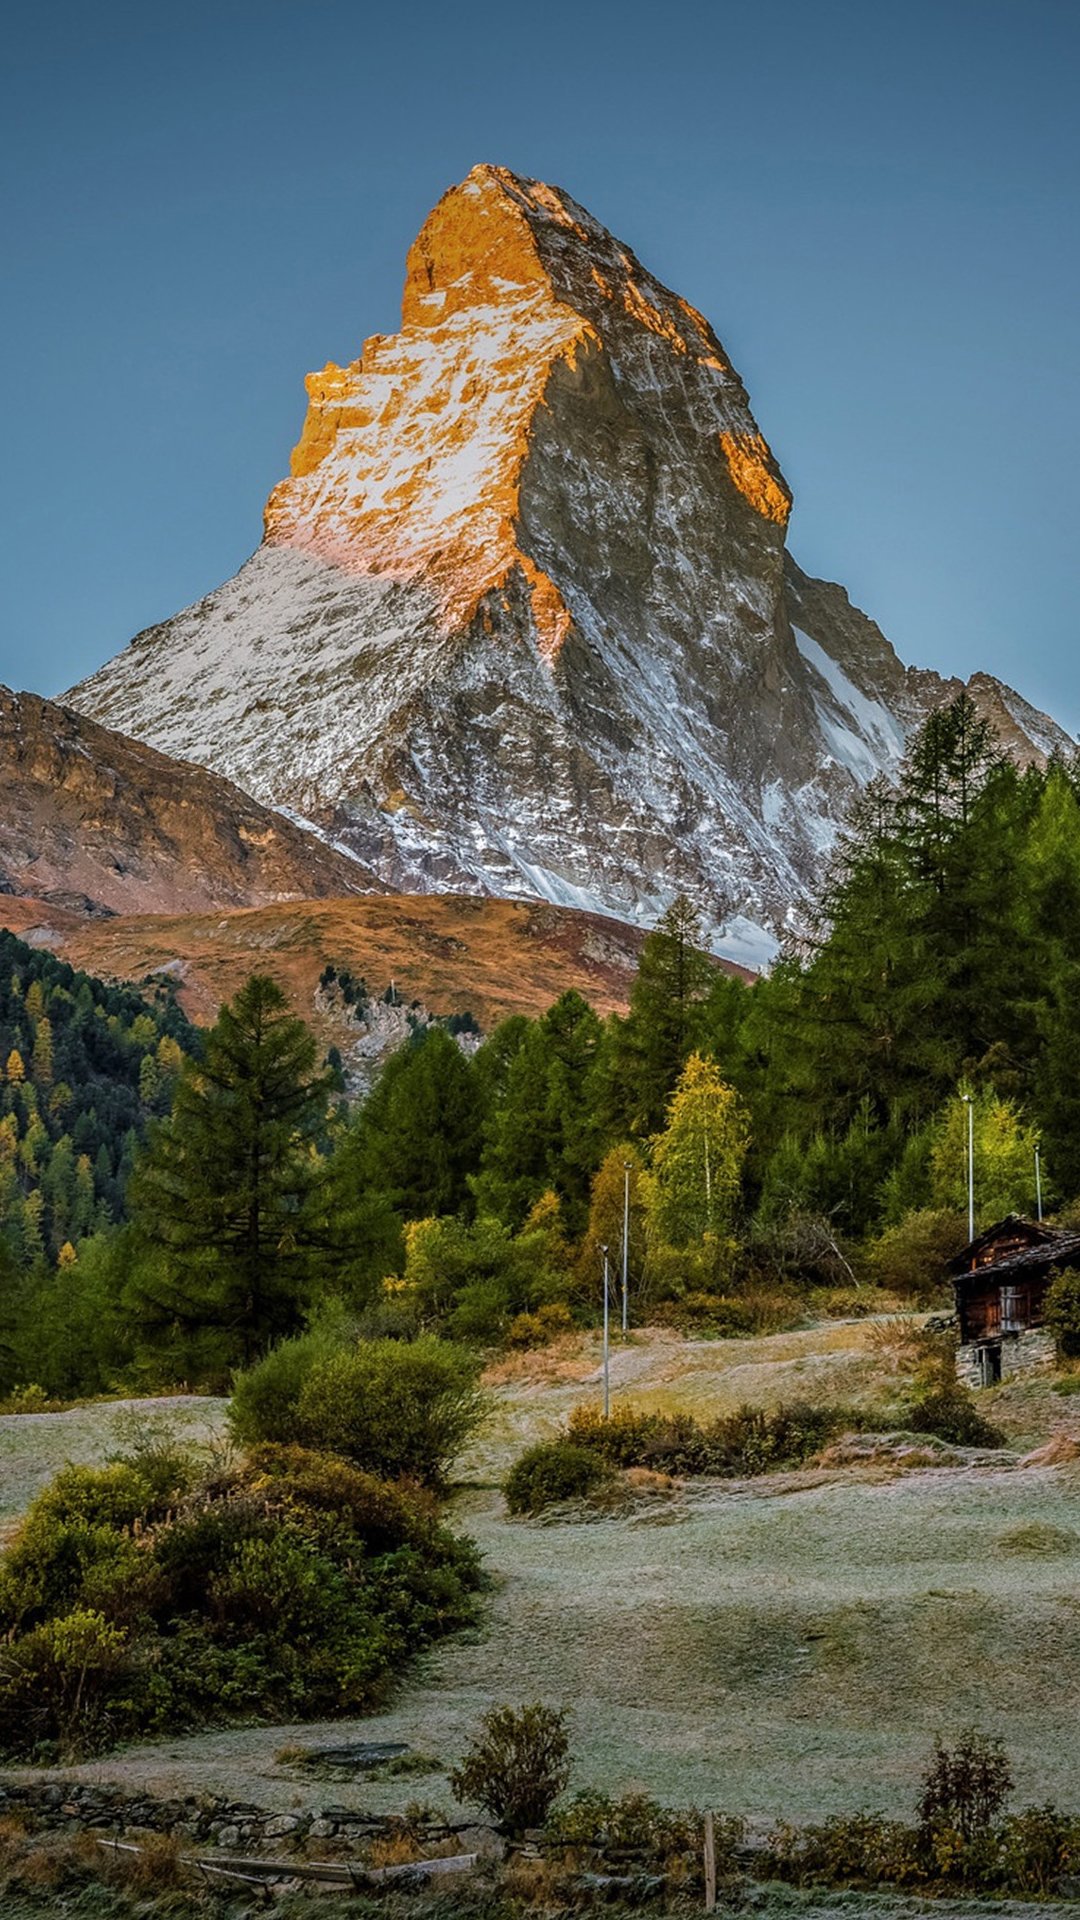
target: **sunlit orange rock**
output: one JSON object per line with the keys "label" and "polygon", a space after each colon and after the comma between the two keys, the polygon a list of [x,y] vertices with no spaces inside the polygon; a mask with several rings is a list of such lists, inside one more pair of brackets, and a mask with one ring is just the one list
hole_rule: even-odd
{"label": "sunlit orange rock", "polygon": [[530,589],[535,645],[544,661],[556,660],[573,623],[559,584],[529,549],[521,527],[522,496],[538,413],[559,367],[573,373],[583,352],[607,359],[614,384],[620,356],[647,350],[670,358],[669,378],[698,383],[697,408],[719,434],[731,480],[740,497],[765,519],[783,526],[791,499],[711,329],[696,309],[661,286],[599,225],[544,183],[524,182],[499,167],[480,166],[441,199],[408,252],[400,334],[370,338],[357,362],[308,375],[309,412],[286,479],[270,495],[265,514],[266,541],[303,549],[344,570],[426,585],[448,631],[472,620],[487,595],[502,590],[517,571]]}

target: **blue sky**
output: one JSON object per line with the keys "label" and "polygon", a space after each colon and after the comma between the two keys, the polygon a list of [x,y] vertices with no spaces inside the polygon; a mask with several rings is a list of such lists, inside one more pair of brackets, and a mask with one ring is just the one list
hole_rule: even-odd
{"label": "blue sky", "polygon": [[708,314],[748,385],[757,416],[796,493],[790,544],[804,568],[841,580],[910,661],[960,673],[987,667],[1080,729],[1077,550],[1080,396],[1077,366],[1080,9],[1068,0],[858,0],[637,4],[344,4],[342,0],[188,0],[184,3],[9,5],[0,71],[2,305],[4,591],[0,679],[55,694],[117,650],[138,628],[175,611],[230,575],[259,541],[262,504],[300,430],[307,369],[355,357],[366,334],[396,329],[405,250],[434,200],[480,159],[560,183],[627,241],[651,269]]}

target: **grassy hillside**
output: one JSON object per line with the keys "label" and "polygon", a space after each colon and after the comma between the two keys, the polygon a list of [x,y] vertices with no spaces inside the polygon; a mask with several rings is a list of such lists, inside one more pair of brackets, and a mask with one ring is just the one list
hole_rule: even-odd
{"label": "grassy hillside", "polygon": [[[586,1521],[509,1522],[496,1483],[523,1444],[557,1427],[570,1405],[599,1394],[596,1339],[582,1336],[545,1355],[505,1361],[493,1375],[497,1417],[468,1462],[453,1517],[477,1538],[495,1582],[480,1627],[433,1652],[387,1714],[328,1727],[248,1729],[159,1742],[97,1761],[85,1773],[169,1792],[219,1790],[263,1803],[336,1801],[389,1809],[416,1797],[448,1805],[445,1775],[329,1788],[274,1758],[286,1746],[360,1737],[404,1740],[447,1765],[485,1704],[540,1696],[571,1707],[578,1782],[611,1789],[640,1785],[670,1802],[708,1802],[761,1817],[807,1817],[866,1805],[904,1812],[932,1738],[972,1722],[1004,1738],[1015,1758],[1019,1797],[1074,1803],[1080,1738],[1072,1703],[1080,1686],[1080,1469],[1023,1463],[1026,1449],[1052,1432],[1080,1435],[1080,1411],[1045,1381],[983,1397],[1010,1436],[1011,1455],[902,1472],[885,1461],[860,1469],[830,1466],[742,1483],[703,1483],[643,1496],[631,1511]],[[666,1333],[643,1334],[615,1356],[614,1393],[642,1405],[716,1413],[748,1399],[765,1403],[795,1396],[885,1405],[906,1365],[902,1324],[846,1323],[754,1340],[686,1343]],[[0,1421],[0,1480],[24,1501],[63,1457],[100,1458],[110,1445],[113,1409]],[[215,1426],[222,1403],[192,1403],[195,1422]]]}

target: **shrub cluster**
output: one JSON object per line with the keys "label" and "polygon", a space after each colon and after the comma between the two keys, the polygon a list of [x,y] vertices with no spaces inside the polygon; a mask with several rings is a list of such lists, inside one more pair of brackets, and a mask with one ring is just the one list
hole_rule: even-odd
{"label": "shrub cluster", "polygon": [[1080,1819],[1049,1805],[1027,1808],[964,1834],[959,1826],[946,1822],[916,1825],[874,1814],[837,1816],[814,1828],[779,1827],[772,1835],[757,1869],[762,1875],[804,1886],[871,1888],[885,1885],[931,1892],[959,1892],[1040,1897],[1061,1893],[1080,1873]]}
{"label": "shrub cluster", "polygon": [[595,1449],[564,1438],[536,1444],[519,1457],[504,1483],[504,1492],[510,1514],[537,1514],[550,1505],[587,1496],[612,1477],[612,1466]]}
{"label": "shrub cluster", "polygon": [[866,1415],[844,1406],[795,1403],[770,1410],[749,1406],[705,1424],[686,1414],[662,1414],[618,1406],[607,1420],[590,1405],[573,1409],[567,1435],[575,1447],[593,1450],[612,1465],[622,1468],[640,1466],[684,1476],[745,1477],[802,1463],[841,1432],[866,1426]]}
{"label": "shrub cluster", "polygon": [[337,1453],[363,1469],[388,1478],[404,1476],[431,1486],[441,1485],[454,1458],[484,1418],[485,1404],[477,1386],[478,1362],[466,1349],[429,1335],[402,1341],[387,1338],[351,1343],[317,1331],[281,1343],[235,1380],[229,1421],[242,1444],[296,1442],[315,1451]]}
{"label": "shrub cluster", "polygon": [[92,1751],[124,1736],[244,1717],[277,1719],[362,1711],[383,1695],[391,1679],[415,1649],[469,1617],[479,1574],[474,1549],[441,1526],[429,1496],[402,1491],[338,1459],[298,1448],[265,1446],[236,1467],[200,1481],[191,1460],[161,1452],[100,1469],[69,1467],[35,1500],[0,1567],[0,1751],[20,1758]]}
{"label": "shrub cluster", "polygon": [[[627,1793],[616,1799],[598,1792],[582,1791],[550,1816],[544,1838],[578,1858],[597,1859],[609,1867],[658,1871],[684,1882],[699,1879],[702,1870],[703,1820],[700,1811],[667,1808],[639,1793]],[[744,1823],[737,1817],[717,1816],[713,1824],[718,1875],[726,1878],[736,1870],[735,1853],[744,1840]]]}

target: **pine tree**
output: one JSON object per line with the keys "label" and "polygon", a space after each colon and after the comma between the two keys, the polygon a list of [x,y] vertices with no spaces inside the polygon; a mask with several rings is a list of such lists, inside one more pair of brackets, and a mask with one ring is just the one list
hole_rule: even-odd
{"label": "pine tree", "polygon": [[600,1130],[596,1111],[595,1076],[602,1029],[598,1017],[578,993],[570,990],[558,999],[540,1021],[530,1023],[507,1066],[504,1095],[489,1119],[481,1171],[473,1183],[478,1207],[517,1231],[542,1193],[551,1188],[562,1202],[568,1232],[576,1238],[586,1224],[591,1176],[600,1157]]}
{"label": "pine tree", "polygon": [[471,1203],[469,1179],[480,1163],[482,1111],[479,1091],[471,1062],[442,1027],[429,1027],[390,1058],[357,1121],[355,1143],[357,1189],[364,1193],[378,1193],[404,1221],[454,1214]]}
{"label": "pine tree", "polygon": [[284,995],[271,978],[252,976],[208,1033],[201,1061],[184,1066],[170,1119],[155,1128],[137,1162],[131,1188],[132,1209],[141,1242],[159,1258],[145,1262],[132,1288],[131,1307],[145,1329],[212,1329],[221,1364],[261,1351],[272,1339],[295,1330],[319,1268],[331,1259],[334,1242],[324,1215],[325,1171],[316,1146],[327,1122],[328,1077],[315,1071],[316,1045],[306,1026],[288,1012]]}
{"label": "pine tree", "polygon": [[702,1026],[702,1005],[714,982],[715,969],[702,950],[700,916],[685,895],[679,895],[643,944],[626,1019],[612,1021],[607,1038],[602,1070],[605,1082],[605,1117],[610,1131],[641,1139],[648,1138],[662,1126],[667,1102]]}

